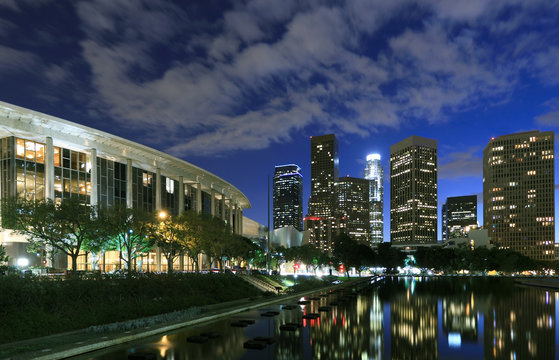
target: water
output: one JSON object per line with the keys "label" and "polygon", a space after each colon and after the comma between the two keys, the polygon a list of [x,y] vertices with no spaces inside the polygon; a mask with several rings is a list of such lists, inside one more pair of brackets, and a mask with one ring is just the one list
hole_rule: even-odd
{"label": "water", "polygon": [[[555,322],[559,313],[559,293],[542,289],[516,286],[511,279],[479,278],[415,278],[385,279],[381,286],[370,288],[357,294],[349,290],[324,297],[314,294],[308,305],[298,305],[292,310],[282,309],[282,304],[245,312],[234,317],[172,333],[145,339],[138,343],[131,343],[82,356],[78,359],[126,359],[129,354],[147,353],[155,354],[158,359],[512,359],[559,359],[556,351],[559,335]],[[262,350],[244,349],[243,343],[257,336],[273,337],[275,342]],[[203,344],[189,343],[186,338],[208,331],[217,332],[220,336]],[[280,330],[280,326],[287,323],[300,323],[301,328],[291,331]],[[254,320],[254,324],[243,328],[230,326],[240,320]],[[338,301],[344,302],[331,307],[330,312],[320,312],[318,308]],[[302,316],[311,313],[321,313],[317,320],[303,320]],[[262,312],[279,311],[278,316],[262,317]]]}

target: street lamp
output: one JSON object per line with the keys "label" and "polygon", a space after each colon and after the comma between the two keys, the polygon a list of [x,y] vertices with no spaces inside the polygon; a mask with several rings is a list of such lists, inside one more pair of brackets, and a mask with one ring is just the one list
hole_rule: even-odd
{"label": "street lamp", "polygon": [[162,220],[166,218],[167,216],[166,212],[164,211],[160,211],[158,215],[161,220],[162,218]]}

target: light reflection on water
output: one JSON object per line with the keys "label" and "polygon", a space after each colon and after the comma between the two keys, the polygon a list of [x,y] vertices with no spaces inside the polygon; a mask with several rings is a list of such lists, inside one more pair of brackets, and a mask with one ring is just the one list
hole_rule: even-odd
{"label": "light reflection on water", "polygon": [[[126,359],[130,353],[148,353],[157,355],[157,359],[559,359],[556,353],[556,342],[559,338],[555,320],[559,310],[557,293],[540,289],[517,287],[508,279],[460,278],[432,279],[410,278],[387,279],[382,286],[356,294],[349,290],[323,297],[316,294],[307,298],[313,298],[308,305],[294,306],[292,310],[283,309],[278,305],[250,311],[210,324],[151,338],[83,356],[78,359]],[[243,348],[243,343],[257,336],[273,337],[276,342],[262,350],[248,350]],[[221,336],[202,344],[188,343],[186,338],[208,331],[218,332]],[[232,327],[230,323],[250,318],[256,322],[244,328]],[[300,323],[302,327],[294,331],[281,330],[280,326],[287,323]],[[279,315],[272,317],[261,317],[265,311],[280,311]],[[320,313],[318,319],[302,319],[305,314]],[[339,302],[327,312],[319,311],[319,307],[333,304]]]}

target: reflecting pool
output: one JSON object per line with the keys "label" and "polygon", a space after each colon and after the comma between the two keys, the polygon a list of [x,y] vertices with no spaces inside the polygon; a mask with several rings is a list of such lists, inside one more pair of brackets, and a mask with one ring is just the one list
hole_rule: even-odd
{"label": "reflecting pool", "polygon": [[[77,357],[81,359],[124,359],[144,354],[159,359],[558,359],[556,345],[559,341],[559,334],[555,323],[559,312],[559,294],[550,290],[515,285],[513,279],[476,277],[466,278],[457,277],[435,278],[406,277],[402,278],[386,278],[371,287],[315,294],[292,302],[248,311],[220,321],[130,343]],[[267,338],[246,343],[258,337]],[[260,348],[251,349],[244,346]]]}

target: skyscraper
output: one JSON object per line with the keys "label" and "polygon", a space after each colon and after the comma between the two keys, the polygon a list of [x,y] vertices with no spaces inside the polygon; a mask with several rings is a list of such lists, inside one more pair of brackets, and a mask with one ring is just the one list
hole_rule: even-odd
{"label": "skyscraper", "polygon": [[302,197],[303,178],[300,172],[300,167],[294,164],[275,166],[275,172],[273,182],[273,228],[276,229],[287,226],[292,225],[301,232],[303,228],[302,221],[303,216]]}
{"label": "skyscraper", "polygon": [[554,133],[550,131],[546,132],[532,131],[501,136],[491,139],[484,151],[483,162],[483,180],[484,226],[488,231],[494,245],[513,249],[536,260],[554,260],[555,223],[554,216]]}
{"label": "skyscraper", "polygon": [[369,235],[369,180],[350,177],[339,178],[339,180],[336,184],[336,194],[338,199],[337,208],[339,214],[344,220],[346,231],[348,235],[357,241],[370,246]]}
{"label": "skyscraper", "polygon": [[369,238],[371,243],[379,243],[383,242],[383,169],[380,161],[381,159],[379,154],[371,154],[367,156],[367,164],[364,173],[364,178],[369,180]]}
{"label": "skyscraper", "polygon": [[330,251],[332,248],[332,237],[340,231],[341,222],[336,213],[335,209],[336,205],[335,184],[338,180],[339,169],[338,144],[334,134],[328,134],[330,135],[316,136],[311,137],[311,194],[308,209],[309,215],[305,219],[305,229],[311,230],[311,243],[325,251]]}
{"label": "skyscraper", "polygon": [[334,185],[338,180],[339,169],[338,144],[334,134],[319,136],[313,136],[311,139],[311,194],[308,208],[309,214],[316,217],[327,218],[334,216],[335,201],[334,190]]}
{"label": "skyscraper", "polygon": [[442,223],[443,229],[443,240],[461,237],[468,233],[470,229],[477,227],[477,195],[469,195],[471,196],[448,197],[446,202],[443,206]]}
{"label": "skyscraper", "polygon": [[419,136],[412,136],[390,147],[390,188],[391,206],[390,210],[391,218],[391,241],[395,243],[432,243],[437,241],[437,141]]}

